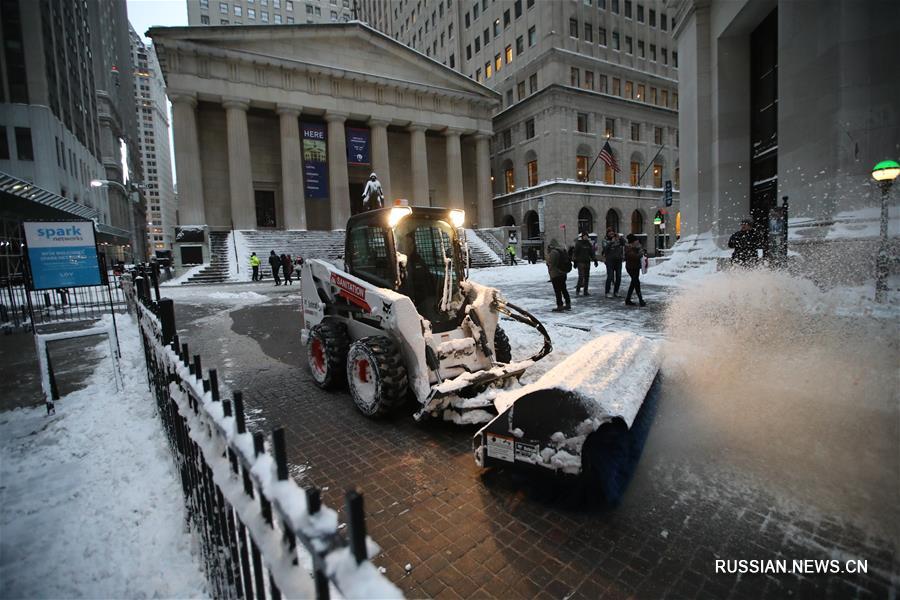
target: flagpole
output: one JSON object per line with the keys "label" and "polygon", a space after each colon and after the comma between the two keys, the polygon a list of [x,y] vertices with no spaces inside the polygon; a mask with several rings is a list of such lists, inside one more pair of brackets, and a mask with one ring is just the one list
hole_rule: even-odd
{"label": "flagpole", "polygon": [[643,176],[654,162],[659,155],[663,148],[664,148],[665,144],[662,144],[659,148],[657,152],[648,164],[647,166],[641,174],[637,182],[637,186],[639,186]]}
{"label": "flagpole", "polygon": [[600,153],[602,153],[603,147],[601,147],[601,149],[589,167],[586,174],[586,181],[590,181],[589,175],[593,167],[599,159]]}

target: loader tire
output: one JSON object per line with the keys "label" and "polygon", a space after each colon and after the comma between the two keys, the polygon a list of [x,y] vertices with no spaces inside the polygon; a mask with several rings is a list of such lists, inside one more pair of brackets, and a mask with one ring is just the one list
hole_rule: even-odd
{"label": "loader tire", "polygon": [[510,363],[512,359],[511,354],[511,343],[505,331],[498,325],[495,331],[494,342],[495,362],[506,363]]}
{"label": "loader tire", "polygon": [[349,342],[346,327],[343,323],[326,320],[310,328],[308,339],[307,358],[313,380],[321,389],[334,389],[341,384],[345,375],[345,363]]}
{"label": "loader tire", "polygon": [[383,336],[361,338],[352,344],[347,355],[346,372],[349,389],[358,409],[366,416],[375,418],[386,415],[405,402],[408,390],[408,377],[399,349],[391,338]]}

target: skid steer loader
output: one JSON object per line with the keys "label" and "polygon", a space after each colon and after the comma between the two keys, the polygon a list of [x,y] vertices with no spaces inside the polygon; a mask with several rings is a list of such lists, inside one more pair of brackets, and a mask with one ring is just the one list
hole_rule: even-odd
{"label": "skid steer loader", "polygon": [[[518,376],[553,349],[548,333],[536,318],[508,302],[498,291],[466,279],[467,249],[459,234],[465,216],[462,210],[400,205],[356,214],[347,223],[343,268],[324,260],[310,259],[301,267],[304,326],[300,337],[307,346],[308,365],[315,383],[326,390],[346,381],[357,408],[371,418],[389,413],[412,396],[416,401],[415,419],[436,415],[458,423],[485,423],[497,415],[492,400],[475,397],[479,392]],[[498,324],[500,313],[537,329],[543,336],[543,348],[526,360],[512,362],[509,338]]]}

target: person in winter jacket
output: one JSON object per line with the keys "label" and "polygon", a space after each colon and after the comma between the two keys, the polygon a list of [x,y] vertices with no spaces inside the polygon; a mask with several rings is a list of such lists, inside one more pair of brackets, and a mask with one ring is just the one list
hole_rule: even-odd
{"label": "person in winter jacket", "polygon": [[580,295],[582,288],[585,296],[589,296],[588,288],[590,272],[590,262],[594,262],[595,267],[598,263],[592,245],[587,232],[583,232],[575,242],[574,251],[574,262],[578,272],[578,280],[576,286],[576,296]]}
{"label": "person in winter jacket", "polygon": [[290,255],[283,254],[280,256],[282,264],[282,271],[284,278],[285,284],[292,284],[293,263],[292,263]]}
{"label": "person in winter jacket", "polygon": [[534,246],[530,247],[527,253],[527,257],[530,264],[536,264],[537,260],[537,252]]}
{"label": "person in winter jacket", "polygon": [[259,272],[260,260],[256,253],[252,252],[249,260],[252,271],[252,281],[260,281]]}
{"label": "person in winter jacket", "polygon": [[566,279],[568,271],[572,270],[567,251],[555,238],[551,240],[548,249],[548,254],[546,262],[550,279],[556,298],[557,307],[552,312],[561,312],[565,310],[571,310],[571,300],[568,292],[566,288]]}
{"label": "person in winter jacket", "polygon": [[510,243],[507,247],[506,251],[509,257],[510,261],[510,265],[517,265],[516,256],[516,251],[515,247]]}
{"label": "person in winter jacket", "polygon": [[642,297],[640,286],[640,276],[642,267],[642,263],[645,253],[639,241],[634,234],[627,235],[627,244],[624,250],[625,266],[627,272],[631,279],[631,282],[626,297],[625,304],[631,306],[635,305],[631,300],[632,292],[636,292],[640,307],[647,306]]}
{"label": "person in winter jacket", "polygon": [[753,222],[749,219],[742,219],[740,231],[733,233],[728,242],[728,247],[734,249],[732,257],[732,264],[740,266],[751,266],[757,262],[757,250],[760,246],[756,233],[753,228]]}
{"label": "person in winter jacket", "polygon": [[618,297],[621,281],[622,264],[626,242],[612,227],[608,227],[605,237],[602,244],[602,252],[607,274],[605,285],[605,294],[607,298],[614,297]]}
{"label": "person in winter jacket", "polygon": [[281,260],[279,256],[272,250],[269,257],[268,261],[272,270],[273,277],[276,285],[277,286],[281,284],[278,272],[281,265]]}

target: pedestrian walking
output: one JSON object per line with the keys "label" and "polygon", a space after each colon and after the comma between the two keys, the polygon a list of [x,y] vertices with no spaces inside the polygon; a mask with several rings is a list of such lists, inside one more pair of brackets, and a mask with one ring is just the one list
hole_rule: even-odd
{"label": "pedestrian walking", "polygon": [[588,289],[590,273],[590,264],[592,261],[596,267],[598,262],[587,232],[582,232],[575,243],[574,250],[574,262],[578,272],[578,280],[576,286],[576,296],[580,295],[583,288],[584,297],[590,295]]}
{"label": "pedestrian walking", "polygon": [[753,228],[753,223],[751,219],[747,218],[741,220],[740,230],[732,234],[728,242],[728,247],[734,249],[732,257],[732,264],[736,266],[750,267],[756,264],[758,258],[757,251],[760,246],[757,234]]}
{"label": "pedestrian walking", "polygon": [[643,265],[645,252],[642,247],[639,241],[634,234],[627,235],[627,244],[624,251],[626,270],[631,279],[625,302],[626,305],[632,306],[635,304],[631,301],[632,293],[636,292],[640,307],[647,306],[642,297],[640,285],[640,276]]}
{"label": "pedestrian walking", "polygon": [[256,253],[252,252],[249,260],[252,271],[252,281],[256,282],[260,280],[259,274],[260,260]]}
{"label": "pedestrian walking", "polygon": [[270,265],[272,270],[272,274],[275,281],[275,285],[278,286],[281,284],[278,272],[281,265],[281,260],[279,256],[272,250],[268,261]]}
{"label": "pedestrian walking", "polygon": [[571,300],[568,292],[566,288],[566,282],[567,274],[571,269],[571,263],[566,249],[554,238],[549,245],[549,251],[546,264],[555,295],[557,307],[551,312],[561,312],[565,310],[571,310]]}
{"label": "pedestrian walking", "polygon": [[602,244],[602,252],[607,274],[605,285],[605,294],[607,298],[618,297],[621,281],[622,265],[624,257],[625,241],[612,227],[608,227],[605,237]]}
{"label": "pedestrian walking", "polygon": [[533,245],[532,247],[530,247],[527,253],[527,257],[530,264],[536,264],[537,260],[537,253],[536,249]]}
{"label": "pedestrian walking", "polygon": [[510,243],[507,247],[506,251],[509,257],[510,265],[517,265],[516,256],[516,251],[515,247]]}
{"label": "pedestrian walking", "polygon": [[293,264],[291,258],[289,254],[282,254],[280,258],[282,263],[282,272],[284,277],[284,281],[286,285],[288,284],[292,285]]}

